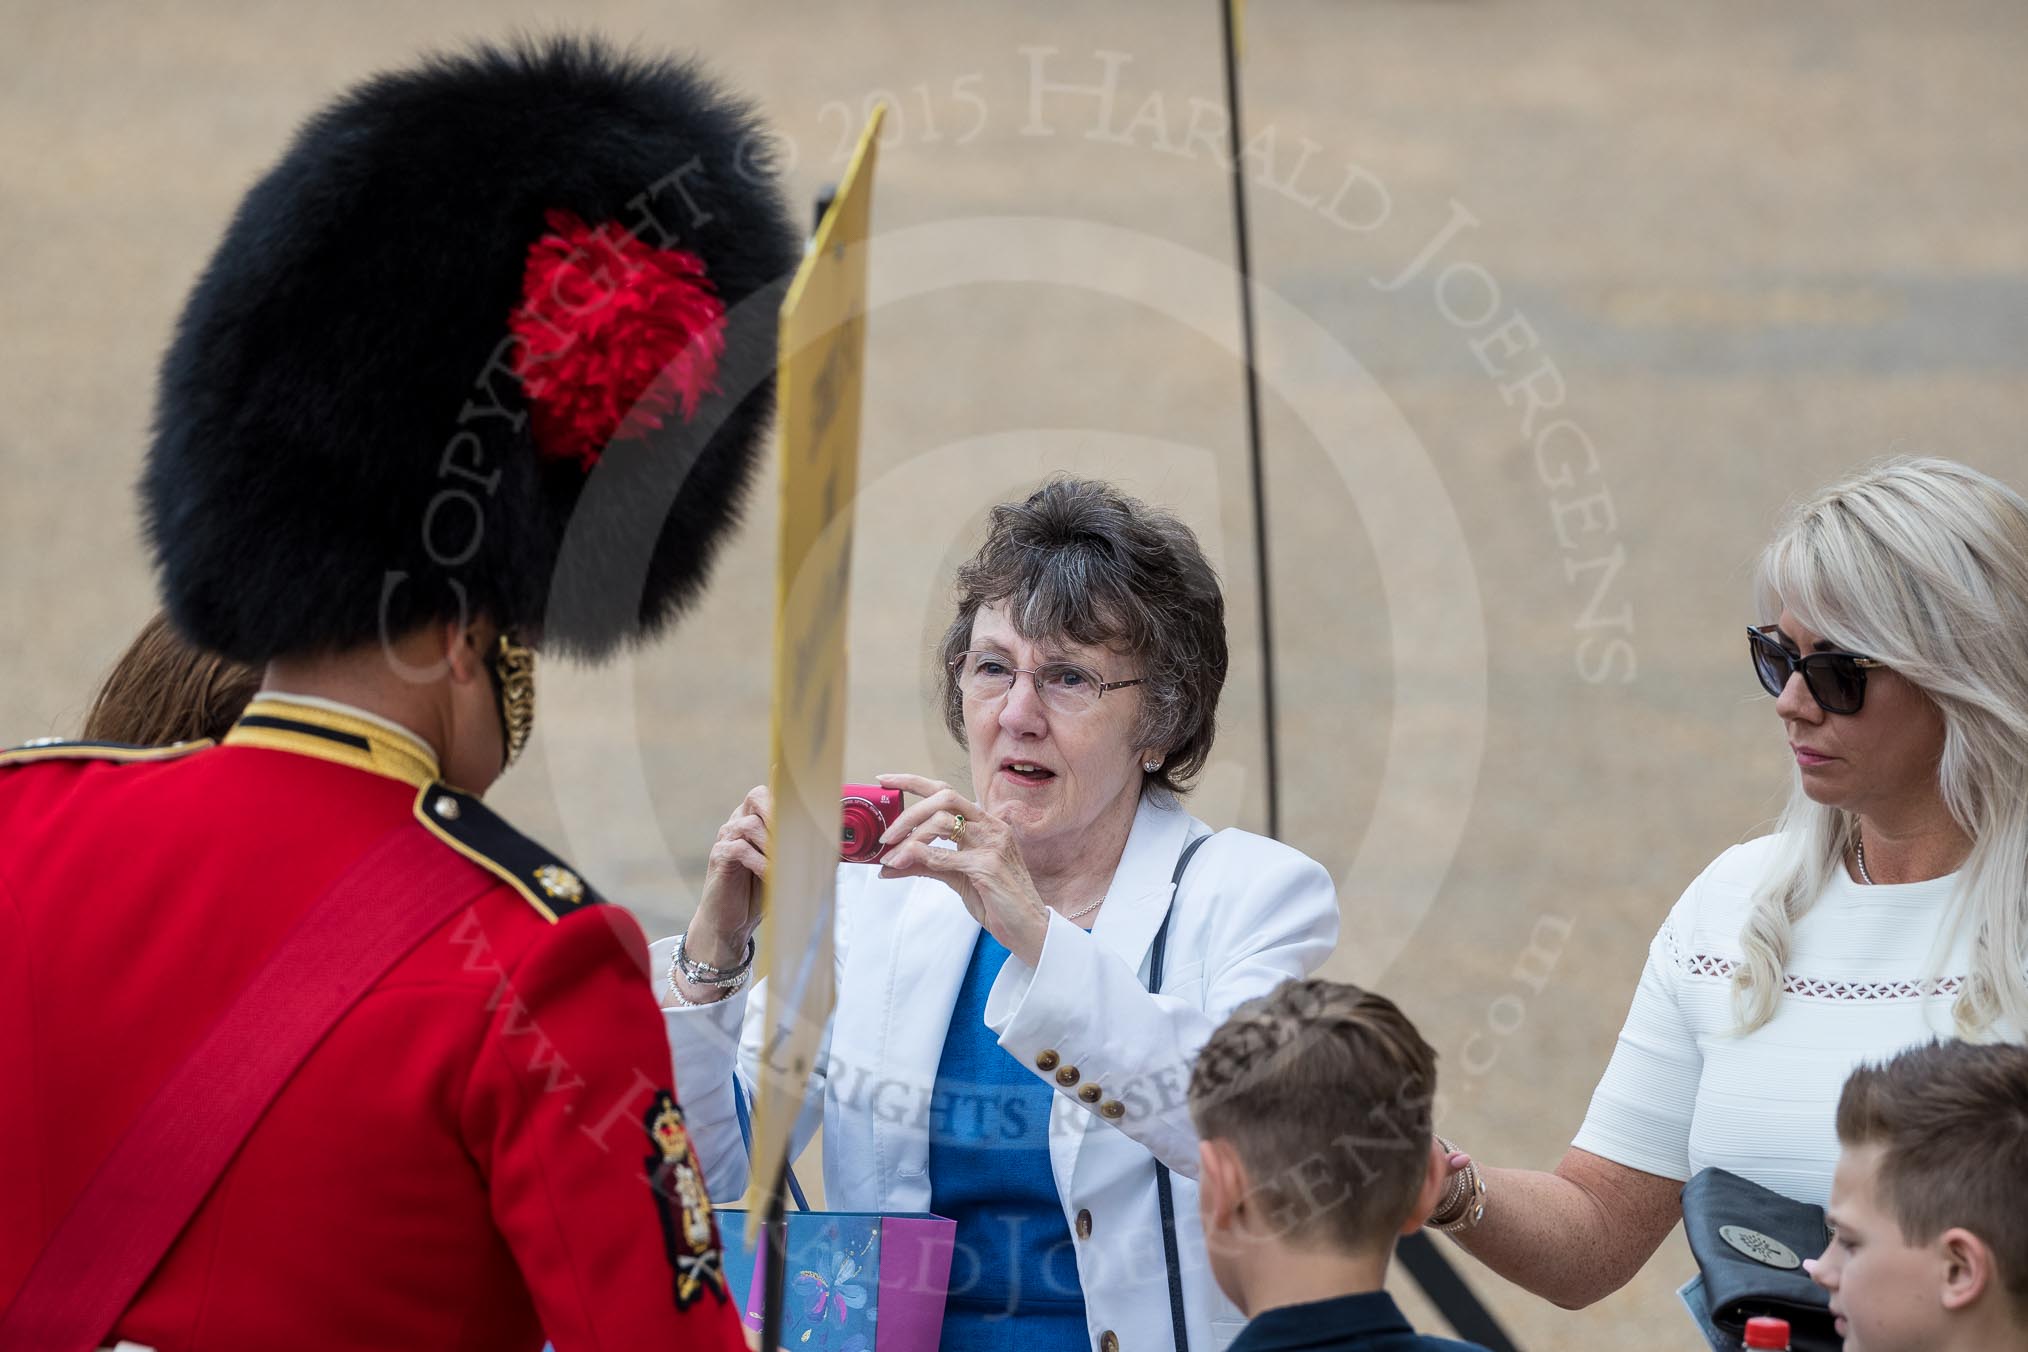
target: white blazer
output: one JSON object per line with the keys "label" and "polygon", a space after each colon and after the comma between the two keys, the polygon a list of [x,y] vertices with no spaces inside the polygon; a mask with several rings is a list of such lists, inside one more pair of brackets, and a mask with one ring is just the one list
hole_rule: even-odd
{"label": "white blazer", "polygon": [[[1144,798],[1092,930],[1053,915],[1037,964],[1009,957],[989,994],[985,1019],[1001,1046],[1056,1091],[1048,1133],[1052,1172],[1076,1250],[1093,1347],[1111,1332],[1121,1352],[1173,1349],[1172,1321],[1152,1155],[1171,1168],[1191,1350],[1218,1352],[1246,1322],[1218,1290],[1207,1265],[1197,1207],[1197,1144],[1186,1103],[1191,1063],[1202,1042],[1237,1005],[1314,971],[1335,947],[1339,920],[1334,884],[1323,867],[1287,845],[1234,829],[1219,832],[1196,852],[1172,906],[1170,881],[1184,845],[1209,829],[1182,810]],[[954,1005],[979,928],[951,889],[935,879],[879,879],[873,867],[840,865],[835,926],[838,999],[793,1147],[800,1154],[821,1120],[827,1206],[892,1214],[930,1210],[928,1110]],[[760,988],[704,1007],[664,1010],[686,1121],[715,1199],[730,1200],[744,1190],[748,1167],[731,1096],[736,1047],[742,1079],[754,1084],[764,1020]],[[1162,990],[1151,995],[1143,985],[1154,934],[1172,910]],[[656,980],[667,970],[673,938],[652,945]]]}

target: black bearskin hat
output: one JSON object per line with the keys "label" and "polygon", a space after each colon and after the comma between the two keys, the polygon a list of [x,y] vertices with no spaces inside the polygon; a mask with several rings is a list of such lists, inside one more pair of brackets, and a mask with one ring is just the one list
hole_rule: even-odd
{"label": "black bearskin hat", "polygon": [[616,52],[594,39],[557,38],[478,48],[368,80],[310,119],[245,198],[189,299],[161,368],[153,437],[142,485],[146,523],[171,616],[192,641],[244,662],[348,648],[435,621],[485,614],[566,654],[596,659],[667,624],[700,586],[713,551],[736,515],[771,416],[778,305],[800,252],[755,115],[689,64]]}

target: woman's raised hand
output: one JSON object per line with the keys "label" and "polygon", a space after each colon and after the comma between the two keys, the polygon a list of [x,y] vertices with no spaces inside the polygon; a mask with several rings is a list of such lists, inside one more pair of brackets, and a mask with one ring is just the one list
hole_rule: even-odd
{"label": "woman's raised hand", "polygon": [[932,877],[954,888],[972,916],[1017,957],[1033,966],[1039,959],[1049,922],[1048,911],[1037,892],[1022,859],[1011,827],[941,781],[914,775],[879,775],[879,784],[917,795],[920,800],[906,807],[880,839],[888,848],[881,860],[882,877]]}
{"label": "woman's raised hand", "polygon": [[768,787],[755,786],[718,832],[709,853],[702,898],[687,930],[684,943],[687,956],[699,962],[723,968],[737,967],[745,958],[748,941],[760,923],[768,841],[772,824],[772,802]]}

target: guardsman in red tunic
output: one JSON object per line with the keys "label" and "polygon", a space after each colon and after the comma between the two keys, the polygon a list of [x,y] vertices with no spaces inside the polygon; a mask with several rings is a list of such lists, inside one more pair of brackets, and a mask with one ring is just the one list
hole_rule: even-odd
{"label": "guardsman in red tunic", "polygon": [[278,164],[251,189],[189,301],[163,364],[142,499],[170,616],[194,643],[266,669],[265,687],[222,743],[143,749],[60,743],[0,755],[0,1255],[0,1348],[321,1349],[738,1349],[745,1345],[686,1132],[638,926],[564,862],[513,830],[479,800],[529,735],[535,648],[596,660],[661,628],[693,594],[732,519],[771,412],[775,311],[798,241],[753,149],[753,115],[684,65],[557,39],[448,56],[365,83],[307,123]]}

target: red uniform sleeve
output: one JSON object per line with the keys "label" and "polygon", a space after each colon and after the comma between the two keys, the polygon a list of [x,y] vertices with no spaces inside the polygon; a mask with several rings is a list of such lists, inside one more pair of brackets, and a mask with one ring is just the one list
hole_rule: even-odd
{"label": "red uniform sleeve", "polygon": [[745,1352],[736,1303],[728,1294],[715,1219],[676,1099],[670,1053],[648,983],[640,977],[646,947],[630,915],[601,904],[566,916],[502,971],[484,1038],[474,1058],[461,1109],[463,1138],[489,1181],[495,1221],[519,1264],[545,1330],[559,1352],[664,1349]]}

